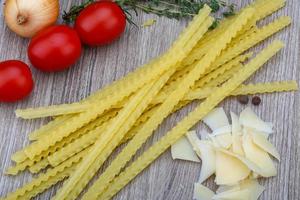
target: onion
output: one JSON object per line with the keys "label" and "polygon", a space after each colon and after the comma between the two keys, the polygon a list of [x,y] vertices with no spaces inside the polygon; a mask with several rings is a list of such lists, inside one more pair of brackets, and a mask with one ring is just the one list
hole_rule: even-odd
{"label": "onion", "polygon": [[23,37],[31,37],[41,30],[55,23],[58,17],[59,13],[59,0],[7,0],[4,7],[4,15],[7,26],[14,32]]}

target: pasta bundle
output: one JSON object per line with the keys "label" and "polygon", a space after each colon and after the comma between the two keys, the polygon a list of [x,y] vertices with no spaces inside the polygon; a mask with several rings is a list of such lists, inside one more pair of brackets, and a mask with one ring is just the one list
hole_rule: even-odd
{"label": "pasta bundle", "polygon": [[[263,50],[247,63],[245,62],[252,57],[253,52],[243,54],[252,47],[289,25],[291,21],[290,17],[283,16],[262,27],[257,27],[256,22],[284,6],[285,0],[257,0],[233,16],[223,20],[216,29],[208,31],[214,19],[209,16],[211,9],[206,5],[193,19],[167,52],[118,80],[77,103],[59,105],[37,108],[32,108],[16,111],[17,116],[26,119],[30,119],[50,116],[55,118],[47,124],[29,135],[29,139],[34,142],[12,155],[12,160],[17,164],[7,170],[7,174],[14,175],[28,168],[31,173],[37,173],[46,168],[46,172],[42,172],[30,182],[13,192],[7,195],[6,199],[29,199],[42,192],[58,182],[67,179],[54,198],[59,200],[76,199],[110,155],[121,143],[125,146],[106,169],[84,195],[82,199],[110,199],[137,175],[181,137],[195,124],[226,97],[231,96],[291,91],[297,90],[299,85],[294,81],[287,81],[251,84],[243,84],[250,76],[273,56],[283,47],[282,42],[276,41]],[[165,118],[193,101],[198,101],[199,105],[156,143],[147,150],[135,161],[126,168],[128,162],[162,122]]]}

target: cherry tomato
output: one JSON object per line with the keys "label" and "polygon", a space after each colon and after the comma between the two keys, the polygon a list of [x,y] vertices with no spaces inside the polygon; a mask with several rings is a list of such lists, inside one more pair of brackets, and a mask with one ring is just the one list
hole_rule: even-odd
{"label": "cherry tomato", "polygon": [[80,37],[82,42],[86,44],[91,46],[102,45],[110,43],[116,39],[120,37],[120,35],[124,32],[126,25],[126,16],[123,10],[119,6],[119,5],[113,2],[109,1],[100,1],[91,4],[81,11],[75,22],[75,28],[78,33]]}
{"label": "cherry tomato", "polygon": [[24,63],[20,61],[14,60],[10,60],[8,61],[0,62],[0,101],[3,102],[12,102],[23,99],[24,98],[30,94],[33,88],[34,83],[33,81],[31,72],[28,66]]}
{"label": "cherry tomato", "polygon": [[34,67],[46,72],[52,72],[61,71],[68,68],[72,65],[79,59],[81,52],[81,44],[80,39],[78,35],[74,29],[65,25],[58,25],[47,28],[36,35],[31,41],[29,45],[28,51],[28,55],[30,60]]}

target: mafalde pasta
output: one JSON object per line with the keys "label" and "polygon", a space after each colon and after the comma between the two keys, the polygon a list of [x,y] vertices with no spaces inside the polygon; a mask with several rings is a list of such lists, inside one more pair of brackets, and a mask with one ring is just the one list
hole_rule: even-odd
{"label": "mafalde pasta", "polygon": [[[245,102],[249,101],[248,95],[266,94],[280,92],[290,92],[298,90],[298,82],[291,80],[275,80],[271,81],[244,83],[252,75],[283,47],[283,43],[277,40],[257,54],[253,47],[291,24],[291,19],[287,16],[282,16],[261,27],[257,22],[276,11],[285,5],[285,0],[255,0],[253,3],[222,20],[212,29],[216,21],[211,15],[212,9],[206,5],[199,11],[166,52],[100,90],[93,93],[82,101],[71,103],[16,110],[17,117],[29,119],[52,117],[49,123],[32,132],[28,136],[31,143],[11,156],[14,165],[6,169],[6,174],[15,175],[26,170],[35,175],[33,179],[15,191],[8,194],[5,199],[31,199],[59,182],[65,182],[52,199],[59,200],[73,200],[82,195],[85,200],[99,199],[104,200],[110,199],[172,145],[186,134],[194,125],[200,121],[221,102],[226,98],[232,96],[237,100],[244,97]],[[197,108],[192,111],[160,139],[129,165],[129,161],[135,157],[136,153],[149,138],[153,135],[159,126],[164,124],[165,119],[180,109],[188,107],[189,103]],[[225,142],[231,143],[238,142],[237,138],[226,140],[226,131],[233,126],[228,126],[206,136],[209,141],[217,143],[211,135],[220,133]],[[91,181],[111,156],[111,161],[91,185]],[[268,145],[262,138],[256,138],[256,143]],[[116,149],[119,149],[118,154],[114,155]],[[224,119],[216,114],[218,119]],[[249,175],[255,177],[256,173]]]}

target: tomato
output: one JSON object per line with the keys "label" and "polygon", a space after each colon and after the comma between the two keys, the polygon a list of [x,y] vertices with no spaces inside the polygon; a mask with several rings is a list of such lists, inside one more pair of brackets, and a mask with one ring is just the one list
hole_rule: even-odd
{"label": "tomato", "polygon": [[75,28],[78,33],[80,37],[82,42],[86,44],[91,46],[102,45],[110,43],[116,39],[120,37],[120,35],[124,32],[126,25],[126,16],[123,10],[119,6],[119,5],[113,2],[107,1],[100,1],[91,4],[81,11],[75,22]]}
{"label": "tomato", "polygon": [[58,25],[47,28],[36,35],[30,42],[28,50],[28,56],[33,66],[43,71],[48,72],[52,72],[61,71],[68,68],[76,62],[79,58],[82,50],[80,38],[74,29],[65,25]]}
{"label": "tomato", "polygon": [[30,94],[33,88],[34,83],[33,81],[31,72],[28,66],[24,63],[20,61],[14,60],[10,60],[8,61],[0,62],[0,101],[3,102],[12,102],[23,99],[24,98]]}

